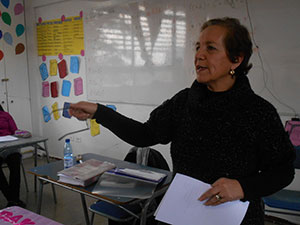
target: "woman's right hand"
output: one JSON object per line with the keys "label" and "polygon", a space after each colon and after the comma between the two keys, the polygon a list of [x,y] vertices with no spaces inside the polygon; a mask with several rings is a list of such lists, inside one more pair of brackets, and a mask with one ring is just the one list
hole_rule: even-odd
{"label": "woman's right hand", "polygon": [[86,102],[87,101],[82,101],[77,103],[71,104],[70,103],[69,113],[70,115],[75,117],[79,120],[84,120],[89,119],[93,117],[98,107],[96,103]]}

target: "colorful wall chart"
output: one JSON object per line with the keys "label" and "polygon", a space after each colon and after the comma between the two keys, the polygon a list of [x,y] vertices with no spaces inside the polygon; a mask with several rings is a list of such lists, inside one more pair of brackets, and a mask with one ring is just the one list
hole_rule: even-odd
{"label": "colorful wall chart", "polygon": [[40,18],[37,24],[38,55],[41,56],[45,55],[48,56],[55,56],[61,53],[64,55],[80,55],[83,50],[84,52],[84,42],[83,19],[81,16],[70,17],[66,18],[62,15],[61,19],[53,19],[55,20],[44,21]]}

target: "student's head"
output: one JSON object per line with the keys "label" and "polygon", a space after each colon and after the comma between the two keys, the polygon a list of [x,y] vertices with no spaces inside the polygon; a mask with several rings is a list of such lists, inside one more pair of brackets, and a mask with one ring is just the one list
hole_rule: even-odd
{"label": "student's head", "polygon": [[4,111],[3,107],[2,107],[0,103],[0,111]]}
{"label": "student's head", "polygon": [[252,65],[249,65],[249,59],[252,53],[252,43],[248,31],[237,19],[231,18],[224,18],[220,19],[213,19],[205,22],[202,26],[199,38],[196,44],[195,67],[197,76],[196,78],[199,83],[206,84],[210,90],[219,92],[221,91],[225,91],[231,88],[235,82],[237,76],[243,76],[247,74]]}

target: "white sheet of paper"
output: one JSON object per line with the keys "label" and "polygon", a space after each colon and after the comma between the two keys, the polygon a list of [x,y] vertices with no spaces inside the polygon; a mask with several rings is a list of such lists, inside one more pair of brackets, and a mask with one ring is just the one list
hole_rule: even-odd
{"label": "white sheet of paper", "polygon": [[18,138],[10,135],[6,135],[8,136],[0,136],[0,142],[14,141],[19,139]]}
{"label": "white sheet of paper", "polygon": [[209,189],[210,185],[193,178],[177,173],[175,177],[155,213],[156,217],[155,219],[164,222],[175,225],[181,225],[185,224],[194,225],[204,224],[215,225],[240,225],[248,208],[249,202],[234,201],[225,203],[217,206],[205,206],[203,200],[202,202],[198,200],[202,193]]}

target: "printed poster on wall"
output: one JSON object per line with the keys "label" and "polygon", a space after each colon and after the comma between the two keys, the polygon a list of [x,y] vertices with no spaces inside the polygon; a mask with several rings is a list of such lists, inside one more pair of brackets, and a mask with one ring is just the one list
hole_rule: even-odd
{"label": "printed poster on wall", "polygon": [[61,53],[64,55],[80,55],[84,48],[84,39],[83,22],[83,18],[79,16],[73,17],[68,17],[64,19],[57,19],[46,21],[39,22],[36,27],[37,29],[38,53],[39,56],[55,56]]}

